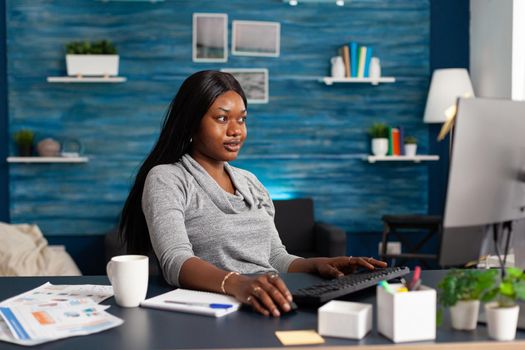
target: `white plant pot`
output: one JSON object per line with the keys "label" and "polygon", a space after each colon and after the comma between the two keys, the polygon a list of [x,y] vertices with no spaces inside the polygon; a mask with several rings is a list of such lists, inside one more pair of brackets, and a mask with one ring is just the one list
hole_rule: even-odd
{"label": "white plant pot", "polygon": [[370,141],[372,142],[371,148],[372,146],[372,153],[376,156],[385,156],[388,152],[388,139],[386,138],[374,138]]}
{"label": "white plant pot", "polygon": [[500,308],[496,302],[493,302],[485,304],[485,309],[487,321],[488,333],[489,337],[498,340],[506,341],[515,339],[516,333],[519,310],[518,304],[512,307]]}
{"label": "white plant pot", "polygon": [[118,76],[119,66],[119,55],[76,55],[68,54],[66,56],[67,76]]}
{"label": "white plant pot", "polygon": [[452,328],[458,330],[472,330],[476,329],[478,318],[480,300],[468,300],[466,301],[458,301],[454,306],[450,307],[450,309]]}
{"label": "white plant pot", "polygon": [[416,154],[417,148],[417,144],[406,144],[404,145],[405,149],[405,155],[408,156],[415,156]]}

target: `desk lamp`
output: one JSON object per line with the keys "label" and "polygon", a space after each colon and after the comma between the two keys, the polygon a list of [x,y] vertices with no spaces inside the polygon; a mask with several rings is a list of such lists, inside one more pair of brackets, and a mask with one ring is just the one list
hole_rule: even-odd
{"label": "desk lamp", "polygon": [[438,69],[433,72],[424,115],[424,123],[444,123],[439,134],[438,139],[440,141],[445,138],[446,134],[451,130],[456,112],[456,105],[458,97],[474,97],[472,85],[467,70],[460,68],[453,68],[451,69]]}

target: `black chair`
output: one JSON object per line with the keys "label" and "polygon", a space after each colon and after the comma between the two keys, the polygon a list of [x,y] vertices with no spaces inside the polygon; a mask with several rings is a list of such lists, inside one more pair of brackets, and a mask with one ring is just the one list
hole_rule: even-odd
{"label": "black chair", "polygon": [[346,234],[343,229],[324,223],[314,221],[314,207],[312,198],[298,198],[300,199],[280,200],[274,200],[275,212],[275,224],[281,239],[286,248],[289,253],[304,257],[308,257],[325,256],[330,257],[346,255]]}

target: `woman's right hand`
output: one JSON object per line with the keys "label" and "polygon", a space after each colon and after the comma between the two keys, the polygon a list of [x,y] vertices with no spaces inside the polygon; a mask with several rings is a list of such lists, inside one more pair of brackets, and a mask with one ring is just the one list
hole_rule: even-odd
{"label": "woman's right hand", "polygon": [[252,306],[254,310],[266,316],[271,315],[275,317],[279,317],[282,311],[287,312],[291,310],[290,302],[292,301],[292,296],[284,282],[277,273],[268,273],[263,275],[253,276],[247,276],[243,275],[231,276],[235,278],[230,278],[229,289],[227,285],[225,289],[237,299],[246,304]]}

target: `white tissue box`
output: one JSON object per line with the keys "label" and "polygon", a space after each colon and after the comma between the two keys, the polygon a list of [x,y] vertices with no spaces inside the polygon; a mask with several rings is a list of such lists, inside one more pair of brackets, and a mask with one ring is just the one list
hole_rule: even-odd
{"label": "white tissue box", "polygon": [[[382,334],[396,343],[399,342],[429,340],[436,338],[436,290],[422,285],[419,290],[407,292],[389,293],[383,287],[377,286],[377,316],[378,332]],[[393,290],[396,290],[404,285],[401,284],[390,284]]]}
{"label": "white tissue box", "polygon": [[333,300],[318,309],[318,332],[320,335],[344,338],[357,339],[363,338],[372,328],[372,305],[368,304]]}

